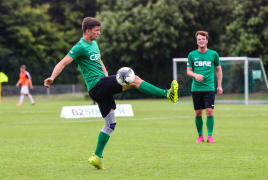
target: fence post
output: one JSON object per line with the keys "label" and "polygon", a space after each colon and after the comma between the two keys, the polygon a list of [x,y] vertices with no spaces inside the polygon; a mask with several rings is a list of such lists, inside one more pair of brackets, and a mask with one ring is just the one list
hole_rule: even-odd
{"label": "fence post", "polygon": [[47,95],[49,99],[50,96],[50,88],[47,88]]}
{"label": "fence post", "polygon": [[75,86],[76,85],[72,84],[72,92],[74,96],[75,94]]}
{"label": "fence post", "polygon": [[245,88],[244,92],[245,90],[245,105],[248,105],[249,101],[248,103],[248,91],[249,93],[248,88],[248,58],[246,57],[244,64],[244,74],[245,78],[244,76],[245,85],[244,90]]}

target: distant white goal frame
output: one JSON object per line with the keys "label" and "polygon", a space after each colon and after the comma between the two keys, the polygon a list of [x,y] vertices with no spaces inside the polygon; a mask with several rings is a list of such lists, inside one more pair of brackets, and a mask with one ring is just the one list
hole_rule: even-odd
{"label": "distant white goal frame", "polygon": [[[247,105],[249,104],[248,97],[248,92],[249,94],[248,87],[248,61],[259,61],[261,65],[262,70],[264,74],[264,77],[267,88],[268,88],[268,82],[265,70],[263,64],[262,60],[260,58],[242,57],[219,57],[220,61],[231,61],[229,60],[236,61],[244,61],[244,72],[245,90],[245,105]],[[173,58],[173,79],[176,80],[177,80],[177,62],[187,62],[188,60],[188,58]]]}

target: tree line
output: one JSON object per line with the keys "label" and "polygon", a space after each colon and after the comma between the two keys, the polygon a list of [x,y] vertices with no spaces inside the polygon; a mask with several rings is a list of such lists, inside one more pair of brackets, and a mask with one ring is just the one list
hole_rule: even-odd
{"label": "tree line", "polygon": [[[197,48],[196,41],[194,35],[197,30],[203,30],[208,31],[210,36],[208,47],[218,52],[221,57],[228,56],[239,56],[258,57],[262,59],[267,73],[268,70],[268,0],[150,0],[23,0],[0,0],[0,70],[6,73],[9,77],[9,84],[15,84],[19,76],[19,68],[21,64],[25,64],[32,77],[33,84],[43,84],[43,80],[50,75],[54,67],[67,53],[70,49],[82,36],[81,24],[84,17],[94,17],[103,23],[101,34],[97,40],[101,53],[102,59],[110,74],[115,74],[117,70],[123,66],[131,67],[142,78],[162,88],[168,87],[172,79],[172,57],[187,57],[189,52]],[[73,61],[54,82],[60,84],[75,84],[82,81],[77,65]]]}

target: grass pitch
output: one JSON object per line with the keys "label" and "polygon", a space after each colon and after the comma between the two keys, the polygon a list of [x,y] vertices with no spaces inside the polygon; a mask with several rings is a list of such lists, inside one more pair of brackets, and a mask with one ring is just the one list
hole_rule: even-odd
{"label": "grass pitch", "polygon": [[[53,96],[49,98],[43,97],[34,97],[36,101],[36,106],[31,107],[27,97],[21,107],[15,107],[18,98],[4,98],[0,106],[0,179],[125,179],[259,179],[268,179],[268,105],[216,105],[214,113],[215,121],[213,136],[216,142],[215,144],[202,143],[196,144],[197,134],[194,121],[194,111],[190,102],[183,102],[175,105],[165,100],[145,100],[117,101],[118,105],[131,103],[134,111],[134,117],[117,117],[117,125],[105,149],[103,162],[106,170],[97,170],[86,161],[92,155],[95,149],[98,135],[104,124],[102,118],[66,119],[59,119],[61,106],[92,104],[89,100],[84,100],[82,96]],[[203,130],[206,138],[206,119],[203,115],[204,126]]]}

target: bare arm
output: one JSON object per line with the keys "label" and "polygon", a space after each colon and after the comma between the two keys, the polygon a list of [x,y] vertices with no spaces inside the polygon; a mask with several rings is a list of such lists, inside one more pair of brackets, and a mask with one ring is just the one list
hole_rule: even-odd
{"label": "bare arm", "polygon": [[193,72],[193,68],[191,67],[187,67],[187,75],[195,78],[198,82],[202,82],[204,77],[203,75],[197,74]]}
{"label": "bare arm", "polygon": [[21,79],[19,79],[16,85],[17,88],[20,84],[21,82]]}
{"label": "bare arm", "polygon": [[31,89],[33,89],[33,87],[31,79],[29,79],[29,84]]}
{"label": "bare arm", "polygon": [[108,76],[108,72],[105,67],[101,59],[100,61],[102,68],[103,71],[106,77]]}
{"label": "bare arm", "polygon": [[222,70],[221,65],[217,66],[216,65],[217,77],[218,85],[217,90],[217,94],[220,95],[223,93],[222,84],[222,79],[223,75],[222,74]]}
{"label": "bare arm", "polygon": [[55,66],[55,67],[50,78],[47,78],[44,82],[44,86],[47,88],[51,87],[49,85],[53,83],[54,79],[59,75],[66,65],[70,64],[74,59],[71,56],[67,55]]}

